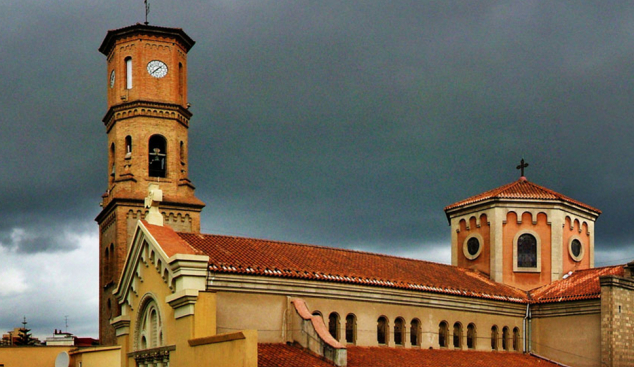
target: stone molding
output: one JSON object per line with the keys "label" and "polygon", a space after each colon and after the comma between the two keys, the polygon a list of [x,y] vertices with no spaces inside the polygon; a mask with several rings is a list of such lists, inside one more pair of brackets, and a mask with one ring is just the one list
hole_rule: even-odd
{"label": "stone molding", "polygon": [[525,317],[526,304],[471,297],[458,296],[420,291],[374,287],[363,285],[334,283],[330,282],[256,276],[241,274],[230,274],[210,272],[206,290],[217,291],[228,291],[244,293],[252,293],[269,294],[285,296],[291,295],[295,297],[317,297],[329,299],[341,299],[354,301],[436,308],[459,311],[476,312],[505,316],[520,317]]}

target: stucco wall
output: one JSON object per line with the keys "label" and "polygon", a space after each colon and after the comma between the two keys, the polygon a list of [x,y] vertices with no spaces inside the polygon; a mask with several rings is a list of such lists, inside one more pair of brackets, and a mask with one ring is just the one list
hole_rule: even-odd
{"label": "stucco wall", "polygon": [[[338,313],[340,322],[339,341],[345,345],[345,321],[348,314],[354,314],[357,320],[356,345],[365,346],[377,346],[377,321],[380,316],[385,316],[388,320],[389,335],[387,345],[394,346],[394,321],[398,317],[404,318],[406,331],[404,347],[410,347],[410,323],[415,318],[421,321],[421,348],[439,348],[438,339],[439,324],[445,320],[449,326],[449,349],[453,349],[453,326],[458,321],[462,326],[462,349],[467,349],[467,326],[471,323],[475,323],[477,335],[476,350],[491,350],[491,327],[497,325],[500,332],[498,338],[502,338],[502,328],[506,326],[511,330],[516,327],[523,331],[522,325],[525,305],[515,305],[516,315],[496,314],[485,310],[486,301],[474,299],[455,298],[456,306],[473,310],[468,311],[438,307],[424,307],[384,302],[377,298],[373,302],[305,296],[300,297],[305,300],[311,313],[318,311],[323,315],[326,326],[328,326],[328,316],[333,312]],[[230,292],[217,292],[217,307],[218,333],[228,332],[236,329],[257,328],[259,341],[266,343],[281,343],[289,341],[287,303],[289,299],[284,295]],[[478,311],[479,302],[483,307]],[[523,345],[522,339],[519,348]]]}
{"label": "stucco wall", "polygon": [[[576,312],[584,312],[574,310],[575,303],[570,303],[568,310],[560,309],[555,313],[569,312],[567,316],[551,316],[532,318],[532,336],[531,343],[532,351],[548,358],[571,366],[580,367],[600,366],[601,338],[601,317],[599,312],[579,315],[575,315]],[[580,302],[579,307],[583,307],[584,302]]]}
{"label": "stucco wall", "polygon": [[66,346],[68,347],[0,347],[0,364],[4,364],[4,367],[32,367],[36,366],[41,367],[55,367],[55,361],[59,353],[64,352],[68,352],[76,347]]}

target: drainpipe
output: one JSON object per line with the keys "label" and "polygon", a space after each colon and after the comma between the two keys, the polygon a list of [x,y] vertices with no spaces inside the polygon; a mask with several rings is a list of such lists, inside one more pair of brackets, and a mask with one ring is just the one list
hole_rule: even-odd
{"label": "drainpipe", "polygon": [[526,353],[531,350],[530,340],[531,330],[530,309],[530,305],[531,304],[527,303],[526,312],[524,319],[524,353]]}

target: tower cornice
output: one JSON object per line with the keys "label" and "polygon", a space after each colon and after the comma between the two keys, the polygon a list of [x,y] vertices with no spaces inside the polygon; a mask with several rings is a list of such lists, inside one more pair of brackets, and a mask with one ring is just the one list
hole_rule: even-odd
{"label": "tower cornice", "polygon": [[165,38],[176,39],[188,53],[195,43],[181,28],[177,28],[161,27],[141,24],[137,23],[137,24],[122,28],[113,30],[109,30],[99,49],[101,53],[107,56],[110,54],[115,44],[117,39],[127,37],[133,37],[145,35],[150,36],[156,36]]}
{"label": "tower cornice", "polygon": [[108,132],[116,121],[128,118],[143,116],[147,117],[158,118],[172,119],[176,120],[184,126],[188,128],[189,120],[192,116],[192,113],[181,105],[141,100],[119,104],[111,107],[102,120]]}

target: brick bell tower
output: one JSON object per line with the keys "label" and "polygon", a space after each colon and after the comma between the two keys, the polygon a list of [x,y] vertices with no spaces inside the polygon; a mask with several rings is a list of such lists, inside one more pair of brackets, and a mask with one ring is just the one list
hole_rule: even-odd
{"label": "brick bell tower", "polygon": [[107,97],[108,111],[103,119],[108,139],[108,164],[107,168],[108,186],[102,198],[102,211],[96,218],[100,233],[100,340],[103,345],[115,344],[116,340],[110,319],[119,315],[119,309],[112,293],[119,279],[137,221],[145,217],[144,199],[148,194],[149,183],[158,184],[163,193],[161,211],[165,225],[182,232],[200,232],[200,213],[205,204],[194,195],[194,187],[188,177],[188,130],[191,114],[188,109],[187,94],[187,54],[195,42],[181,29],[137,24],[108,32],[99,49],[107,58]]}

